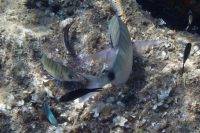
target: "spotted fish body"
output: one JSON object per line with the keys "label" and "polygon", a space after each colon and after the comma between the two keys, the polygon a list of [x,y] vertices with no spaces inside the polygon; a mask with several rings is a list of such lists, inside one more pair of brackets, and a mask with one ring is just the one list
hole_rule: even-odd
{"label": "spotted fish body", "polygon": [[65,66],[54,61],[50,59],[45,55],[43,55],[41,61],[43,65],[45,70],[51,75],[57,79],[61,81],[79,81],[78,78],[78,76],[68,68]]}
{"label": "spotted fish body", "polygon": [[128,79],[132,71],[133,57],[133,50],[131,42],[131,39],[127,27],[118,16],[113,16],[110,22],[109,27],[110,34],[114,49],[117,49],[118,51],[116,58],[111,69],[113,72],[115,76],[114,80],[111,82],[115,85],[117,85],[125,83]]}

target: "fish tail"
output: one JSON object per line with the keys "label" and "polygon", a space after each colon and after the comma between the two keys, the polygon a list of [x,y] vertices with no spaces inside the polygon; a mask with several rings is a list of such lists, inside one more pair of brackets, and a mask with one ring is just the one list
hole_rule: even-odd
{"label": "fish tail", "polygon": [[137,53],[143,53],[153,46],[159,45],[166,42],[167,41],[161,40],[138,40],[140,41],[135,41],[133,45],[135,51],[136,49]]}

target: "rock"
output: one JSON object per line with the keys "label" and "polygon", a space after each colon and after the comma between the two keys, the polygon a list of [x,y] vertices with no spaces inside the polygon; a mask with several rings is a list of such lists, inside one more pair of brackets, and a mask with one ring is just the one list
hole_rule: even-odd
{"label": "rock", "polygon": [[23,106],[24,104],[24,100],[19,101],[17,102],[17,106]]}
{"label": "rock", "polygon": [[6,109],[6,105],[4,103],[0,103],[0,109],[1,111],[5,111]]}
{"label": "rock", "polygon": [[113,123],[117,126],[117,125],[120,126],[124,126],[127,121],[128,121],[125,117],[121,116],[117,116],[113,119]]}
{"label": "rock", "polygon": [[33,94],[31,98],[32,102],[37,102],[38,100],[38,95],[36,93],[34,96]]}
{"label": "rock", "polygon": [[24,43],[23,40],[19,39],[17,39],[16,42],[19,47],[22,47]]}

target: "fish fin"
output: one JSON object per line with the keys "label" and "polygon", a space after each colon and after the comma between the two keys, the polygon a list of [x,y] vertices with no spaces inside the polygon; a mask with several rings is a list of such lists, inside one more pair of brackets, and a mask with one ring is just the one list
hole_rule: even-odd
{"label": "fish fin", "polygon": [[87,82],[86,87],[90,89],[91,88],[99,88],[101,85],[99,81],[99,77],[90,75],[84,75],[84,78],[88,79],[87,80]]}
{"label": "fish fin", "polygon": [[109,78],[108,77],[105,73],[103,73],[99,76],[85,75],[84,76],[84,77],[87,81],[86,88],[90,89],[97,88],[101,88],[106,84],[110,82]]}
{"label": "fish fin", "polygon": [[51,110],[50,109],[49,105],[48,104],[47,98],[45,98],[43,107],[44,113],[51,124],[56,126],[58,124],[56,119]]}
{"label": "fish fin", "polygon": [[118,49],[113,48],[110,48],[106,49],[102,51],[98,52],[93,55],[92,55],[87,58],[89,61],[92,60],[96,61],[97,60],[98,61],[99,60],[105,63],[109,66],[112,65],[116,58],[118,51]]}
{"label": "fish fin", "polygon": [[167,41],[161,40],[137,40],[139,41],[135,41],[133,45],[134,49],[135,51],[136,49],[136,52],[140,54],[145,52],[153,46],[159,45],[164,43]]}

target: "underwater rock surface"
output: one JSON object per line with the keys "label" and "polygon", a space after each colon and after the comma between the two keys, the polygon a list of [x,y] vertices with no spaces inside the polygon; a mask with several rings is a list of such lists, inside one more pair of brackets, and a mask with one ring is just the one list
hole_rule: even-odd
{"label": "underwater rock surface", "polygon": [[[109,132],[200,132],[200,95],[199,91],[200,81],[200,36],[196,32],[190,33],[183,30],[170,29],[164,25],[160,18],[154,18],[154,14],[144,9],[138,0],[122,0],[122,5],[127,18],[127,25],[130,35],[132,41],[161,40],[166,40],[163,45],[159,45],[148,50],[140,56],[134,55],[133,60],[133,71],[126,84],[119,86],[109,86],[100,92],[91,100],[85,106],[76,100],[64,103],[60,103],[58,99],[67,92],[80,88],[82,85],[69,82],[63,82],[56,80],[45,71],[40,61],[43,53],[53,60],[71,68],[75,71],[86,74],[97,75],[103,70],[104,66],[103,62],[98,62],[91,63],[84,61],[85,57],[110,47],[110,40],[108,30],[109,21],[116,12],[109,0],[72,0],[0,0],[0,108],[0,132]],[[73,46],[77,54],[79,61],[69,55],[64,45],[63,31],[64,25],[73,22],[69,31],[70,42]],[[57,119],[58,125],[54,126],[49,123],[42,110],[44,91],[49,98],[49,106],[52,112]],[[184,47],[187,43],[191,43],[192,47],[190,55],[185,64],[185,69],[182,77],[181,73]],[[185,20],[187,23],[187,16]]]}

